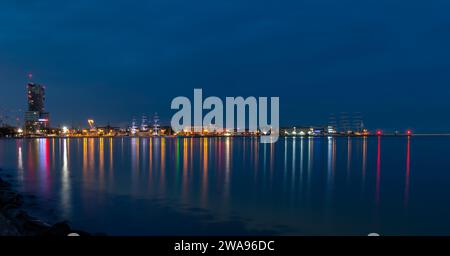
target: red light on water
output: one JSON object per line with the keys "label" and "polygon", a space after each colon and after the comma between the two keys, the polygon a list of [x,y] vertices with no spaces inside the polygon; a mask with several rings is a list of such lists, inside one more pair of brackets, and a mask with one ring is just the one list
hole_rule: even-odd
{"label": "red light on water", "polygon": [[378,135],[382,135],[382,131],[381,130],[377,130],[376,133]]}
{"label": "red light on water", "polygon": [[412,133],[412,131],[411,130],[407,130],[406,134],[407,132],[407,135],[411,135]]}

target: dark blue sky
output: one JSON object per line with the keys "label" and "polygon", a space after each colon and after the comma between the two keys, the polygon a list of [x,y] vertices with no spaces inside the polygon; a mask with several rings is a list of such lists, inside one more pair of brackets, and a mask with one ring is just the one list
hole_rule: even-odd
{"label": "dark blue sky", "polygon": [[0,109],[25,109],[26,103],[25,91],[26,73],[33,72],[35,81],[47,85],[47,110],[51,112],[53,124],[80,124],[90,117],[101,123],[123,124],[144,113],[159,112],[164,121],[171,118],[170,99],[181,95],[192,96],[194,87],[203,88],[205,96],[280,96],[281,120],[282,124],[320,124],[328,122],[329,113],[361,111],[367,126],[402,129],[410,127],[420,130],[450,130],[450,103],[450,0],[413,1],[359,0],[244,1],[240,0],[214,1],[157,0],[149,1],[114,1],[100,0],[58,1],[19,1],[8,0],[0,2]]}

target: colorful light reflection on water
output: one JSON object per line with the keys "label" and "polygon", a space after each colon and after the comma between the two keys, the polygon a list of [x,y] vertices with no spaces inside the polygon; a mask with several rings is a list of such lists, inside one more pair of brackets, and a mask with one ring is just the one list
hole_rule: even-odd
{"label": "colorful light reflection on water", "polygon": [[450,234],[450,207],[446,205],[450,194],[450,160],[447,156],[448,137],[288,138],[281,138],[277,144],[260,144],[257,138],[228,138],[64,138],[0,140],[0,167],[10,174],[18,189],[28,195],[35,195],[34,203],[29,206],[33,213],[50,221],[67,219],[77,228],[116,235],[256,234],[337,235],[362,235],[372,232],[384,234]]}

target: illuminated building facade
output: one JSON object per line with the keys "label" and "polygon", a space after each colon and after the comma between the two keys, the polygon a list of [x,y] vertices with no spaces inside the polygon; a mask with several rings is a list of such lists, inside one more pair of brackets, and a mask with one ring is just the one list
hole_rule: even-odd
{"label": "illuminated building facade", "polygon": [[45,111],[44,102],[45,104],[45,87],[41,85],[29,82],[27,86],[27,91],[28,111],[25,112],[24,121],[25,119],[25,130],[26,134],[31,135],[41,135],[46,134],[49,127],[49,113]]}

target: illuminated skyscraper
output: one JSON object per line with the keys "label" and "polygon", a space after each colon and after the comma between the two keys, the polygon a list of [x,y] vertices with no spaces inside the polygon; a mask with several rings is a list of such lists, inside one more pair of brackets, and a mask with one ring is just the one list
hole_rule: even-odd
{"label": "illuminated skyscraper", "polygon": [[40,135],[45,134],[49,126],[49,113],[45,111],[44,102],[45,104],[45,87],[41,85],[35,83],[29,82],[27,85],[27,91],[28,111],[25,112],[24,121],[25,119],[25,133],[32,135]]}
{"label": "illuminated skyscraper", "polygon": [[30,82],[27,86],[28,104],[28,111],[31,111],[44,112],[45,91],[45,90],[44,86]]}

